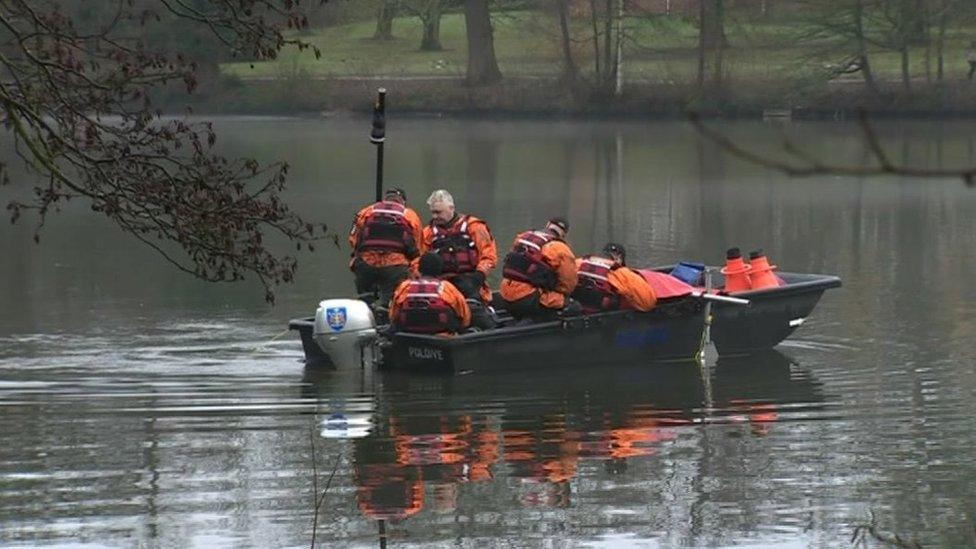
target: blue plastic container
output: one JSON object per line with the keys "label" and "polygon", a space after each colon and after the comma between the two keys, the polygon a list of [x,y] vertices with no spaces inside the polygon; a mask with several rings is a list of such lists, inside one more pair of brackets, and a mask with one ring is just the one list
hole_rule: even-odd
{"label": "blue plastic container", "polygon": [[672,270],[669,274],[674,277],[690,285],[701,285],[703,274],[705,269],[705,265],[700,263],[686,262],[679,262]]}

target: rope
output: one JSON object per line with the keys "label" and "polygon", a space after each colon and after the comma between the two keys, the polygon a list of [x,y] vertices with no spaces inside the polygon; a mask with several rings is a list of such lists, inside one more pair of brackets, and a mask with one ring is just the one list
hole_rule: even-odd
{"label": "rope", "polygon": [[291,329],[286,329],[273,337],[265,343],[247,350],[244,354],[251,354],[255,353],[265,346],[271,343],[289,333]]}

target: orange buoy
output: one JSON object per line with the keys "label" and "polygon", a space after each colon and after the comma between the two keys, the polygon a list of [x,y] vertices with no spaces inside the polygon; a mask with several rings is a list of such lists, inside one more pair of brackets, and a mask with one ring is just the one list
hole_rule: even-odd
{"label": "orange buoy", "polygon": [[778,277],[772,271],[778,267],[769,265],[768,260],[761,248],[750,252],[750,263],[751,269],[748,276],[751,282],[751,286],[753,290],[775,287],[779,287],[781,283]]}
{"label": "orange buoy", "polygon": [[731,248],[727,250],[726,266],[720,270],[725,277],[725,284],[724,288],[726,292],[740,292],[752,289],[749,273],[751,269],[750,265],[745,263],[741,255],[739,248]]}

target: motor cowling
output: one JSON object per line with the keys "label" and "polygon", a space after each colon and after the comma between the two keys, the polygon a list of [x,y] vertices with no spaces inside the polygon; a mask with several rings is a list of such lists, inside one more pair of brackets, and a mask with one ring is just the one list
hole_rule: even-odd
{"label": "motor cowling", "polygon": [[321,301],[315,315],[314,330],[314,340],[335,365],[339,368],[373,365],[375,358],[374,343],[377,335],[375,319],[372,311],[364,301],[351,299],[331,299]]}

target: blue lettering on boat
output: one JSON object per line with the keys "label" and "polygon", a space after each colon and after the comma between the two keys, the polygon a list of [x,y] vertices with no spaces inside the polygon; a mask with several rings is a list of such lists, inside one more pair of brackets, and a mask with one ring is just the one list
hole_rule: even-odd
{"label": "blue lettering on boat", "polygon": [[655,327],[655,328],[636,330],[622,330],[617,333],[614,344],[617,347],[642,347],[656,345],[666,342],[669,338],[668,330],[663,327]]}

